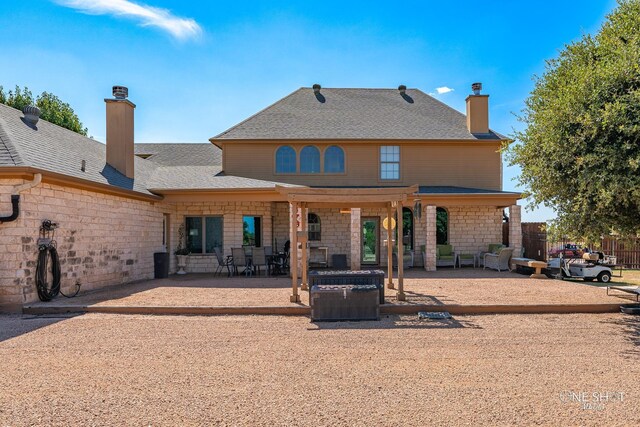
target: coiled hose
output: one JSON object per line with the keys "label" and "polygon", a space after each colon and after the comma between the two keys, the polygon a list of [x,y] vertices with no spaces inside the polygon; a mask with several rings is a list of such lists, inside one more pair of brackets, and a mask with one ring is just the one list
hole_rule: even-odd
{"label": "coiled hose", "polygon": [[[57,296],[60,291],[61,268],[57,251],[54,245],[40,245],[36,270],[36,283],[38,295],[41,301],[50,301]],[[52,281],[50,286],[47,282],[48,263],[50,257],[51,259],[51,265]]]}

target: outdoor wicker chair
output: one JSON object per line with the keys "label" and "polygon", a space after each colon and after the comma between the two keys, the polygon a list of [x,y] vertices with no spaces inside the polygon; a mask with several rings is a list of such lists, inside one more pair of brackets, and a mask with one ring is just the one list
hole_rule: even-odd
{"label": "outdoor wicker chair", "polygon": [[436,267],[451,266],[455,268],[457,256],[456,252],[453,249],[452,245],[441,244],[436,246]]}
{"label": "outdoor wicker chair", "polygon": [[502,248],[497,254],[491,253],[486,253],[484,256],[484,269],[488,268],[495,269],[499,272],[503,270],[507,271],[510,270],[509,262],[513,252],[513,248]]}

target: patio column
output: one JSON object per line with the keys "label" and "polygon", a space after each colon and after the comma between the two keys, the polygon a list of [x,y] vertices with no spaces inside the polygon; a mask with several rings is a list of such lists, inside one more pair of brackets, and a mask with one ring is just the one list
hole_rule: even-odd
{"label": "patio column", "polygon": [[306,203],[304,203],[301,211],[301,226],[302,230],[306,236],[301,240],[302,260],[301,266],[302,270],[302,279],[301,290],[308,290],[308,281],[307,277],[309,261],[308,263],[308,225],[307,227],[308,219],[308,208],[306,207]]}
{"label": "patio column", "polygon": [[511,205],[509,208],[509,246],[514,249],[514,257],[520,256],[519,252],[522,247],[522,239],[521,216],[521,206],[517,205]]}
{"label": "patio column", "polygon": [[297,232],[297,220],[298,206],[296,202],[290,202],[290,269],[292,281],[292,294],[290,297],[290,302],[296,303],[300,303],[300,297],[298,293],[298,255]]}
{"label": "patio column", "polygon": [[402,203],[398,202],[396,207],[397,211],[397,236],[396,241],[397,245],[398,271],[398,281],[397,300],[404,301],[406,298],[403,287],[403,267],[404,259],[403,236],[403,220]]}
{"label": "patio column", "polygon": [[351,222],[350,226],[351,242],[351,270],[360,270],[361,266],[361,245],[362,247],[361,238],[362,231],[361,216],[361,208],[351,208]]}
{"label": "patio column", "polygon": [[425,207],[426,234],[425,255],[425,263],[424,267],[426,271],[436,271],[436,246],[437,242],[436,221],[436,206],[429,205]]}
{"label": "patio column", "polygon": [[393,231],[391,223],[392,219],[393,212],[391,202],[387,206],[387,246],[388,278],[387,289],[394,289],[393,276],[393,265],[392,261],[393,255],[393,248],[392,235]]}

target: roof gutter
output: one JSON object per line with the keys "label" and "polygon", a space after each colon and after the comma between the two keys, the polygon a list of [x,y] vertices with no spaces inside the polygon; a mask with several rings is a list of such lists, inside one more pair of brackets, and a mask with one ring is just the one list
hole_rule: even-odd
{"label": "roof gutter", "polygon": [[7,222],[11,222],[16,220],[19,216],[20,210],[19,211],[20,192],[25,191],[34,187],[40,184],[42,180],[42,173],[37,173],[33,175],[33,180],[20,185],[14,186],[11,197],[12,209],[12,214],[8,216],[0,217],[0,224]]}
{"label": "roof gutter", "polygon": [[131,189],[127,189],[107,184],[100,183],[84,179],[26,166],[28,167],[0,167],[0,178],[7,177],[19,177],[24,178],[25,175],[34,174],[42,174],[44,182],[60,185],[66,185],[74,187],[133,199],[154,202],[162,200],[163,196],[152,194],[144,194]]}

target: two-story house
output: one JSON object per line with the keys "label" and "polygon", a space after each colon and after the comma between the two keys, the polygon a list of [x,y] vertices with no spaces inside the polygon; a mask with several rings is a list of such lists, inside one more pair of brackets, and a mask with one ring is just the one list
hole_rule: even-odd
{"label": "two-story house", "polygon": [[221,248],[226,255],[241,245],[273,246],[280,251],[289,240],[292,248],[292,301],[297,300],[298,275],[305,281],[308,262],[328,266],[345,261],[353,269],[374,265],[389,267],[397,252],[400,287],[404,263],[435,271],[436,244],[448,242],[460,253],[474,253],[502,240],[503,209],[510,208],[510,246],[521,245],[519,193],[502,191],[501,146],[505,138],[489,128],[488,95],[480,94],[480,84],[474,84],[474,93],[467,98],[467,116],[416,89],[351,89],[301,88],[230,129],[210,139],[211,144],[134,144],[134,104],[128,100],[126,88],[114,87],[114,98],[106,99],[107,140],[105,145],[8,107],[0,107],[0,206],[12,206],[13,214],[0,218],[0,245],[2,249],[0,305],[10,306],[35,300],[34,271],[39,223],[44,219],[56,220],[64,289],[82,281],[84,289],[153,277],[153,252],[175,249],[179,240],[190,249],[188,272],[213,271],[217,264],[213,248]]}

